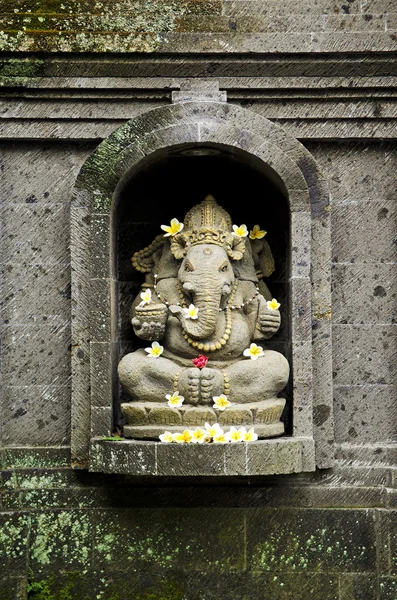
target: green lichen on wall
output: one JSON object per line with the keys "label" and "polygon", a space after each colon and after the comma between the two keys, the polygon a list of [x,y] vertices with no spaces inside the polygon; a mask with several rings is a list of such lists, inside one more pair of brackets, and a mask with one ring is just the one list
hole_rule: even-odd
{"label": "green lichen on wall", "polygon": [[286,570],[299,571],[327,571],[331,565],[337,565],[339,570],[348,569],[351,561],[359,560],[366,555],[367,549],[365,545],[360,545],[358,539],[354,549],[354,557],[352,550],[352,540],[344,537],[339,530],[326,527],[313,528],[310,532],[304,533],[298,529],[290,531],[282,528],[277,533],[272,531],[264,542],[258,544],[253,559],[254,564],[262,570],[277,571],[282,572]]}
{"label": "green lichen on wall", "polygon": [[[120,593],[117,588],[120,582],[114,582],[112,578],[107,578],[100,575],[96,578],[97,584],[94,590],[90,584],[93,580],[89,575],[78,571],[65,573],[61,576],[52,574],[44,578],[36,577],[31,569],[27,589],[27,600],[120,600],[126,596]],[[171,579],[162,578],[156,583],[139,592],[134,587],[133,578],[128,588],[128,600],[181,600],[185,597],[183,584]]]}
{"label": "green lichen on wall", "polygon": [[221,0],[145,0],[144,5],[140,1],[100,2],[85,0],[80,2],[75,0],[62,2],[58,0],[27,0],[20,2],[8,2],[0,0],[0,51],[89,52],[155,52],[164,40],[164,35],[177,29],[180,18],[192,15],[208,15],[220,13]]}
{"label": "green lichen on wall", "polygon": [[37,570],[43,569],[57,560],[66,561],[72,565],[77,565],[81,568],[88,568],[91,558],[91,547],[92,543],[90,519],[86,512],[70,510],[70,511],[51,512],[38,514],[34,517],[33,528],[34,532],[30,550],[30,557]]}
{"label": "green lichen on wall", "polygon": [[17,562],[26,555],[26,541],[30,521],[30,517],[26,514],[11,514],[3,513],[0,524],[0,557],[10,565],[12,565],[14,561]]}
{"label": "green lichen on wall", "polygon": [[[26,85],[30,78],[39,77],[43,75],[44,62],[42,59],[32,58],[26,59],[11,58],[0,61],[0,86],[22,86]],[[0,46],[2,37],[0,32]]]}

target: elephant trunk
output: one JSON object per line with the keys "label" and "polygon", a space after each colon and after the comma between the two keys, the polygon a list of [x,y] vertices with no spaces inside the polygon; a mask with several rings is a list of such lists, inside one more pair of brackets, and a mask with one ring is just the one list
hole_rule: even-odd
{"label": "elephant trunk", "polygon": [[198,316],[197,320],[189,319],[184,319],[183,324],[183,328],[190,337],[196,340],[201,340],[210,338],[214,334],[219,317],[219,310],[221,298],[221,294],[208,289],[200,289],[194,296],[194,303],[198,310]]}

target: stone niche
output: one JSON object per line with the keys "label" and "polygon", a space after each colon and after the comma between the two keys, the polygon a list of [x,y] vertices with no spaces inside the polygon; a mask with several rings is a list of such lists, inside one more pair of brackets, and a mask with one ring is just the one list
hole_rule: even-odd
{"label": "stone niche", "polygon": [[[330,270],[330,213],[328,187],[311,154],[296,140],[286,135],[282,128],[247,110],[219,102],[181,102],[152,110],[128,122],[101,143],[84,165],[77,179],[72,203],[71,226],[72,296],[72,466],[92,471],[148,476],[251,476],[311,471],[333,465],[332,372]],[[117,367],[122,357],[149,344],[135,336],[130,320],[130,305],[140,291],[143,277],[131,264],[132,255],[148,245],[174,217],[182,221],[188,211],[210,194],[231,216],[234,224],[263,225],[276,267],[265,283],[281,304],[281,328],[267,343],[265,348],[280,351],[290,363],[290,380],[281,395],[287,400],[281,418],[283,433],[249,443],[223,444],[167,444],[155,439],[110,439],[129,426],[119,406],[130,401],[119,381]]]}

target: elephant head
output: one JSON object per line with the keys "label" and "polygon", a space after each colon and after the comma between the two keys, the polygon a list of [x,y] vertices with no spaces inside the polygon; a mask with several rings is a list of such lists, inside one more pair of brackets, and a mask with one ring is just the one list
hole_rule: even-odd
{"label": "elephant head", "polygon": [[178,277],[186,304],[194,304],[198,309],[197,320],[189,319],[182,319],[182,324],[185,331],[194,339],[205,339],[210,337],[214,332],[218,321],[220,309],[224,308],[232,291],[235,278],[233,268],[227,253],[223,247],[213,244],[201,244],[191,246],[183,259],[178,273]]}

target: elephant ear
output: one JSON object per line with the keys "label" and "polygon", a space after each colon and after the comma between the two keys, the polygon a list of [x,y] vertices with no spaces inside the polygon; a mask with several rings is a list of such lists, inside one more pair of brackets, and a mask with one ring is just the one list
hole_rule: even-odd
{"label": "elephant ear", "polygon": [[265,278],[270,276],[274,272],[275,268],[275,262],[269,245],[265,239],[261,239],[250,240],[251,242],[252,253],[255,269],[258,275],[258,278]]}
{"label": "elephant ear", "polygon": [[183,259],[186,255],[188,248],[190,244],[187,236],[182,232],[172,237],[170,245],[170,250],[175,259],[179,260]]}
{"label": "elephant ear", "polygon": [[164,236],[160,234],[153,241],[150,245],[134,253],[131,259],[132,266],[138,271],[145,273],[149,273],[153,271],[157,264],[160,258],[163,249],[164,243]]}
{"label": "elephant ear", "polygon": [[243,258],[246,248],[245,239],[231,234],[227,234],[226,239],[226,250],[228,255],[231,259],[235,261],[239,261]]}

